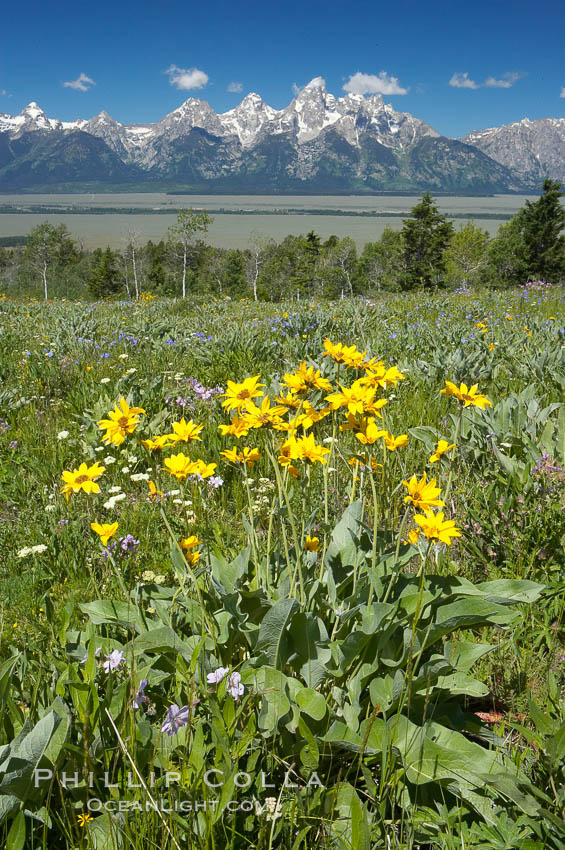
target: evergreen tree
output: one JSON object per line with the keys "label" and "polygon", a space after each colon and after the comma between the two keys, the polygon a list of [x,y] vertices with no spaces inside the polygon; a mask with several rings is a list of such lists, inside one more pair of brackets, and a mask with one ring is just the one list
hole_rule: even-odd
{"label": "evergreen tree", "polygon": [[119,293],[122,287],[122,283],[120,273],[118,272],[115,255],[109,245],[104,252],[100,252],[99,260],[90,273],[88,280],[88,288],[91,295],[96,298],[110,297]]}
{"label": "evergreen tree", "polygon": [[543,185],[543,193],[536,202],[526,201],[525,207],[517,214],[525,247],[524,255],[527,275],[530,280],[539,279],[557,283],[565,278],[565,236],[563,232],[565,225],[565,210],[560,201],[562,196],[561,183],[547,178]]}
{"label": "evergreen tree", "polygon": [[412,289],[419,287],[429,288],[443,282],[446,270],[444,253],[453,235],[453,226],[438,210],[430,194],[425,192],[420,202],[410,211],[411,219],[405,221],[402,231],[404,242],[404,258],[407,269],[404,277],[403,288]]}

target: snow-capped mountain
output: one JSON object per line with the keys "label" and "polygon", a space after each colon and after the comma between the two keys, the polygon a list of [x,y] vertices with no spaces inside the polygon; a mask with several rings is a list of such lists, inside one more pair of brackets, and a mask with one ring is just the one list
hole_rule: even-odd
{"label": "snow-capped mountain", "polygon": [[[515,191],[524,187],[512,172],[467,144],[440,136],[432,127],[410,114],[397,111],[379,95],[368,97],[352,94],[337,98],[327,91],[324,79],[316,76],[284,109],[272,109],[257,93],[250,93],[233,109],[218,115],[207,102],[191,97],[156,123],[125,125],[104,111],[91,118],[67,122],[49,118],[35,102],[28,105],[16,116],[0,114],[0,187],[19,188],[75,181],[82,166],[82,183],[90,181],[89,152],[95,156],[97,181],[107,160],[113,173],[133,175],[134,182],[161,182],[212,191],[315,191],[418,191],[422,188],[439,191]],[[86,140],[95,138],[103,144],[94,146]],[[75,160],[80,147],[83,165]]]}
{"label": "snow-capped mountain", "polygon": [[512,169],[525,178],[538,181],[548,177],[565,182],[565,118],[550,118],[534,120],[525,118],[520,121],[498,127],[474,131],[461,138],[463,142],[474,145],[496,161]]}
{"label": "snow-capped mountain", "polygon": [[177,138],[187,134],[194,126],[220,138],[236,137],[243,148],[251,147],[261,135],[291,134],[299,144],[313,140],[327,127],[332,127],[342,134],[351,144],[358,145],[360,132],[370,132],[383,144],[392,147],[408,146],[423,136],[439,137],[437,132],[423,122],[407,113],[397,112],[378,95],[369,98],[351,93],[340,99],[327,92],[324,79],[317,77],[308,84],[286,108],[277,111],[265,103],[257,93],[249,93],[236,108],[217,115],[207,102],[190,98],[155,124],[135,125],[123,125],[104,111],[86,121],[62,122],[57,119],[50,119],[36,103],[31,103],[17,116],[0,115],[0,132],[8,132],[15,135],[35,130],[67,130],[78,129],[101,138],[118,153],[128,152],[134,159],[141,155],[141,149],[157,137]]}

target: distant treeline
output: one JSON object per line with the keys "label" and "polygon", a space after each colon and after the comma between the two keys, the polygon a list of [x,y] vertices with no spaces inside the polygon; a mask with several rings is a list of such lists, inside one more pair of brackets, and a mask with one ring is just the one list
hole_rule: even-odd
{"label": "distant treeline", "polygon": [[[305,236],[288,236],[279,242],[256,234],[240,249],[224,249],[211,246],[202,239],[213,219],[206,211],[178,210],[176,224],[169,228],[167,241],[141,243],[140,236],[131,230],[125,248],[87,251],[75,242],[65,226],[44,222],[33,229],[28,237],[5,237],[0,240],[0,289],[8,294],[68,298],[138,297],[144,292],[171,296],[210,295],[221,297],[278,300],[294,297],[320,297],[335,298],[384,290],[395,291],[436,288],[507,287],[539,279],[553,283],[565,282],[565,210],[561,204],[561,183],[546,179],[540,199],[529,202],[490,238],[489,233],[470,221],[456,230],[452,222],[440,213],[432,197],[426,193],[409,214],[397,214],[405,219],[401,230],[385,229],[379,240],[365,245],[360,255],[352,238],[332,236],[324,242],[313,229]],[[336,214],[326,209],[319,214]]]}
{"label": "distant treeline", "polygon": [[[100,207],[50,206],[38,204],[21,207],[10,205],[0,205],[0,214],[20,215],[33,214],[50,215],[54,214],[89,215],[123,214],[132,215],[177,215],[183,210],[174,208],[160,208],[120,207],[112,208]],[[220,207],[216,209],[209,209],[205,211],[210,215],[259,215],[263,216],[272,215],[306,215],[375,218],[406,218],[410,213],[399,211],[350,210],[319,208],[285,208],[261,210],[257,209],[233,209]],[[512,213],[498,212],[475,212],[471,215],[465,212],[451,212],[444,215],[448,219],[465,219],[508,220],[512,218]]]}

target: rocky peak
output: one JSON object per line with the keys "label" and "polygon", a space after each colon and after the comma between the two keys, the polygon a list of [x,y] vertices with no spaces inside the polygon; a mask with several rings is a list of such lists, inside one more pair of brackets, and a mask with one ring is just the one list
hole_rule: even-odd
{"label": "rocky peak", "polygon": [[44,111],[36,102],[32,101],[20,112],[19,116],[22,120],[20,126],[20,131],[60,129],[61,121],[49,119]]}
{"label": "rocky peak", "polygon": [[527,117],[519,121],[506,125],[471,132],[460,140],[466,143],[473,145],[499,163],[513,169],[517,174],[526,179],[538,184],[548,175],[561,181],[565,181],[565,118],[550,118],[531,120]]}

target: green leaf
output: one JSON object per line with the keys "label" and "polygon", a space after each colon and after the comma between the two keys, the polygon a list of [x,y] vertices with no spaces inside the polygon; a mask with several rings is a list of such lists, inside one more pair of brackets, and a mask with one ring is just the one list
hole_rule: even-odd
{"label": "green leaf", "polygon": [[190,664],[195,645],[199,642],[200,637],[196,635],[190,636],[185,643],[171,628],[164,626],[144,633],[136,638],[133,643],[134,652],[137,656],[142,653],[168,653],[166,652],[180,653],[186,661]]}
{"label": "green leaf", "polygon": [[453,667],[462,672],[468,672],[476,661],[485,654],[494,650],[496,646],[465,641],[448,641],[444,646],[444,654],[446,658]]}
{"label": "green leaf", "polygon": [[61,722],[61,717],[51,710],[29,731],[19,736],[11,743],[8,753],[0,767],[0,774],[4,774],[0,783],[0,794],[14,794],[22,801],[25,801],[33,779],[33,772],[38,766],[58,726]]}
{"label": "green leaf", "polygon": [[327,708],[326,700],[322,694],[309,688],[303,688],[296,693],[295,700],[300,709],[311,717],[316,720],[321,720],[325,716]]}
{"label": "green leaf", "polygon": [[281,672],[271,667],[264,666],[256,670],[249,670],[242,674],[242,681],[246,684],[253,684],[261,697],[261,705],[258,720],[258,727],[266,733],[272,733],[277,728],[278,724],[288,713],[291,707],[290,701],[287,695],[287,677]]}
{"label": "green leaf", "polygon": [[315,738],[305,721],[301,716],[298,722],[298,730],[306,742],[300,749],[300,758],[303,766],[311,770],[316,770],[319,763],[319,749]]}
{"label": "green leaf", "polygon": [[7,837],[6,850],[23,850],[26,837],[26,825],[24,812],[20,811],[13,822]]}
{"label": "green leaf", "polygon": [[235,592],[241,578],[247,573],[251,549],[247,547],[239,553],[237,557],[230,563],[224,559],[213,554],[210,555],[211,572],[214,580],[223,588],[226,593],[231,594]]}
{"label": "green leaf", "polygon": [[550,739],[547,746],[548,753],[552,761],[556,763],[561,759],[565,759],[565,722],[563,722],[557,731]]}
{"label": "green leaf", "polygon": [[502,579],[501,580],[489,581],[476,585],[477,589],[490,601],[502,604],[521,602],[531,603],[538,600],[545,586],[538,583],[526,580]]}
{"label": "green leaf", "polygon": [[280,600],[271,607],[261,622],[256,650],[261,653],[265,663],[280,669],[287,659],[289,650],[289,641],[287,626],[294,612],[299,606],[295,598]]}
{"label": "green leaf", "polygon": [[4,823],[9,815],[11,815],[20,805],[20,800],[14,794],[0,794],[0,824]]}
{"label": "green leaf", "polygon": [[92,622],[96,625],[108,624],[121,626],[129,630],[135,630],[139,633],[145,630],[143,620],[139,611],[133,604],[129,603],[110,600],[98,600],[88,603],[83,603],[79,605],[81,611],[89,616]]}

